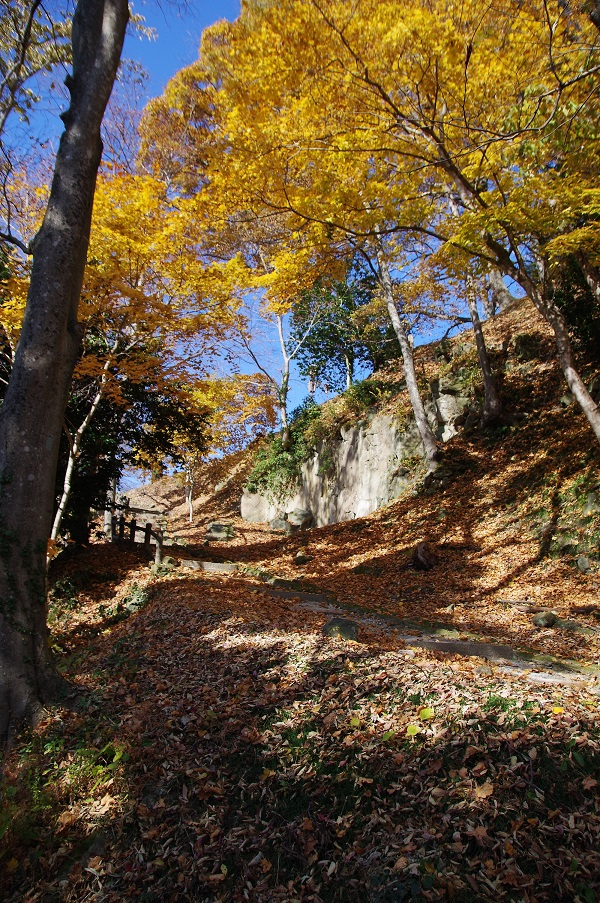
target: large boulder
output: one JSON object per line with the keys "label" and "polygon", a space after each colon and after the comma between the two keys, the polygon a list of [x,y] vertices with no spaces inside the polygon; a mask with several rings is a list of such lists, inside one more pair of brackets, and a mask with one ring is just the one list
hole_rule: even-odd
{"label": "large boulder", "polygon": [[273,532],[282,533],[289,535],[293,532],[293,528],[285,516],[278,516],[269,521],[269,527]]}
{"label": "large boulder", "polygon": [[274,516],[273,505],[264,495],[245,489],[242,496],[241,503],[241,517],[248,522],[253,523],[266,523]]}
{"label": "large boulder", "polygon": [[313,525],[314,521],[313,515],[310,509],[295,509],[287,514],[287,522],[294,528],[300,530],[304,530],[309,528]]}

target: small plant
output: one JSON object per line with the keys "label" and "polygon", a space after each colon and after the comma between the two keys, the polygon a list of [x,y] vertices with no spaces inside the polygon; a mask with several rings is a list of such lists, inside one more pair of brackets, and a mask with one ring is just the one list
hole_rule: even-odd
{"label": "small plant", "polygon": [[407,456],[401,459],[401,465],[409,470],[414,470],[420,466],[423,462],[422,456],[417,454],[413,455]]}
{"label": "small plant", "polygon": [[138,585],[137,583],[134,583],[129,592],[122,601],[122,603],[125,609],[130,612],[138,611],[148,603],[149,597],[147,589]]}
{"label": "small plant", "polygon": [[326,476],[332,472],[334,464],[334,458],[331,450],[328,446],[324,445],[319,452],[319,475]]}
{"label": "small plant", "polygon": [[252,492],[261,492],[272,498],[284,498],[292,496],[298,484],[302,464],[311,457],[316,449],[307,442],[308,426],[320,417],[320,407],[310,398],[292,412],[290,420],[290,443],[288,448],[284,448],[281,436],[272,436],[269,444],[258,451],[253,469],[245,487]]}
{"label": "small plant", "polygon": [[48,622],[53,623],[59,621],[77,608],[79,604],[79,593],[73,582],[67,578],[62,578],[57,580],[49,593],[48,601],[49,605],[48,616]]}
{"label": "small plant", "polygon": [[54,602],[64,608],[73,608],[77,607],[79,600],[78,595],[78,591],[73,582],[67,578],[63,578],[56,581],[51,591],[51,595]]}
{"label": "small plant", "polygon": [[134,583],[129,592],[122,600],[118,600],[114,605],[108,605],[104,604],[100,605],[98,610],[101,617],[116,623],[125,619],[131,614],[138,611],[146,605],[149,600],[149,595],[147,589]]}

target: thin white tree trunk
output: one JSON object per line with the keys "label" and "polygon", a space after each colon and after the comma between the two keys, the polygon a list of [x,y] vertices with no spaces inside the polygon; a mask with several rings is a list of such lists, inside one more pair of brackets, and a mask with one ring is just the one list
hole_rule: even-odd
{"label": "thin white tree trunk", "polygon": [[564,318],[558,309],[536,291],[531,296],[536,307],[552,328],[554,332],[560,365],[571,393],[581,408],[597,439],[600,443],[600,407],[593,399],[576,368],[570,339]]}
{"label": "thin white tree trunk", "polygon": [[423,444],[429,472],[437,469],[439,457],[439,451],[435,437],[427,419],[418,386],[414,363],[413,351],[407,334],[400,319],[393,294],[393,286],[390,271],[380,242],[378,241],[376,250],[380,284],[383,292],[389,316],[400,345],[403,359],[404,371],[411,404],[421,439]]}
{"label": "thin white tree trunk", "polygon": [[104,513],[104,529],[105,535],[108,539],[112,539],[112,520],[115,513],[116,494],[117,486],[117,479],[113,477],[110,487],[110,506]]}
{"label": "thin white tree trunk", "polygon": [[278,408],[282,426],[282,447],[287,450],[290,446],[291,442],[291,437],[288,416],[287,404],[289,389],[290,367],[291,357],[287,351],[283,331],[283,317],[279,314],[277,318],[278,333],[283,362],[282,378],[278,390]]}
{"label": "thin white tree trunk", "polygon": [[[70,446],[69,457],[63,485],[62,495],[55,516],[51,533],[51,540],[56,541],[58,537],[63,518],[70,496],[74,469],[80,455],[82,439],[95,414],[102,399],[108,378],[108,373],[112,360],[112,356],[107,359],[104,365],[99,385],[87,415],[77,430],[70,439]],[[114,346],[112,351],[116,350]]]}
{"label": "thin white tree trunk", "polygon": [[345,354],[344,358],[345,362],[346,380],[346,390],[350,389],[352,385],[353,379],[353,369],[351,360],[349,356]]}
{"label": "thin white tree trunk", "polygon": [[[569,335],[565,320],[561,312],[546,296],[543,290],[531,278],[519,254],[514,254],[518,263],[515,264],[506,249],[491,236],[487,236],[488,247],[497,255],[498,265],[520,285],[529,297],[540,314],[553,329],[559,360],[567,385],[584,414],[596,438],[600,443],[600,408],[595,402],[577,371]],[[538,260],[538,266],[543,269],[544,261]],[[515,247],[513,242],[513,252]]]}
{"label": "thin white tree trunk", "polygon": [[193,464],[189,464],[186,468],[185,489],[185,495],[188,506],[188,521],[191,525],[193,522],[193,499],[194,483]]}
{"label": "thin white tree trunk", "polygon": [[502,410],[502,405],[498,395],[483,331],[477,308],[477,304],[472,275],[467,275],[465,281],[467,302],[472,323],[478,355],[479,364],[483,375],[484,385],[484,404],[481,424],[486,425],[492,423],[500,417]]}

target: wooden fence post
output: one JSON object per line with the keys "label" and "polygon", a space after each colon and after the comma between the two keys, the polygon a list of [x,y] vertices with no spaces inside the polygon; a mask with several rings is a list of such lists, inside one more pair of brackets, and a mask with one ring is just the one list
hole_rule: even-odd
{"label": "wooden fence post", "polygon": [[154,534],[156,541],[155,564],[156,566],[160,566],[162,563],[163,537],[162,529],[158,528]]}
{"label": "wooden fence post", "polygon": [[125,523],[125,518],[123,514],[122,513],[119,519],[119,540],[123,541],[124,537]]}
{"label": "wooden fence post", "polygon": [[131,521],[129,525],[130,541],[135,544],[136,528],[137,526],[135,516]]}
{"label": "wooden fence post", "polygon": [[151,541],[152,523],[148,522],[145,526],[144,537],[144,546],[149,546]]}

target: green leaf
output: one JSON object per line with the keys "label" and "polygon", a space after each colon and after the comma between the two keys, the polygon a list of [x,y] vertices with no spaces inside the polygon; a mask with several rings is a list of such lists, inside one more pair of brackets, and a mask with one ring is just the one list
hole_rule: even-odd
{"label": "green leaf", "polygon": [[360,719],[357,717],[352,717],[350,720],[350,726],[354,728],[358,728],[360,725]]}
{"label": "green leaf", "polygon": [[435,714],[433,708],[429,707],[424,707],[426,708],[421,709],[419,713],[419,718],[422,720],[428,720],[433,718]]}
{"label": "green leaf", "polygon": [[419,725],[413,724],[408,724],[406,732],[408,736],[414,736],[419,733],[421,729]]}
{"label": "green leaf", "polygon": [[387,741],[391,739],[395,736],[396,732],[393,730],[388,730],[382,735],[382,739],[383,741]]}

